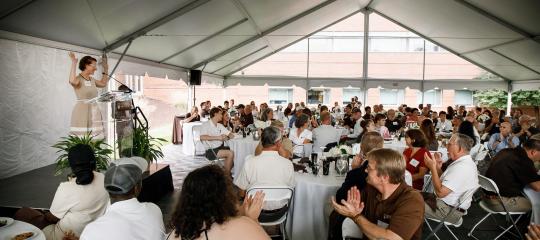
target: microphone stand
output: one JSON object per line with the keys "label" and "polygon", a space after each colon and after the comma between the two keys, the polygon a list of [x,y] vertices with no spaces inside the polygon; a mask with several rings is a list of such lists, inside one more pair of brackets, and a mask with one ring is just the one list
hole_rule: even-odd
{"label": "microphone stand", "polygon": [[107,76],[115,81],[121,85],[119,86],[125,86],[127,89],[128,90],[124,92],[129,93],[133,93],[134,91],[126,85],[110,75],[105,72],[102,72],[102,74]]}

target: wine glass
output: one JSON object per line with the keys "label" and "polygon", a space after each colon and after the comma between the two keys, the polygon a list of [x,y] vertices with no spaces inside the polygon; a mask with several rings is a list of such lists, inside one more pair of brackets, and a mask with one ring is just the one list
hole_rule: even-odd
{"label": "wine glass", "polygon": [[339,175],[342,176],[344,175],[345,171],[348,166],[348,164],[347,160],[343,159],[340,158],[340,159],[336,161],[336,165],[338,172]]}

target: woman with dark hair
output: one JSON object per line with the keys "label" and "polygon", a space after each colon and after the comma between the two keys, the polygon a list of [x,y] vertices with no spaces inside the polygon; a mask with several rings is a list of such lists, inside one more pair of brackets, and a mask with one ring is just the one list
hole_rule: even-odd
{"label": "woman with dark hair", "polygon": [[255,127],[259,129],[263,129],[269,126],[270,126],[271,123],[273,119],[273,110],[270,108],[264,108],[261,112],[260,117],[254,121],[254,123]]}
{"label": "woman with dark hair", "polygon": [[356,143],[361,143],[361,141],[364,135],[365,134],[369,132],[376,132],[376,127],[374,121],[370,119],[366,120],[364,120],[360,122],[360,127],[362,128],[362,132],[359,135],[356,140]]}
{"label": "woman with dark hair", "polygon": [[380,133],[381,136],[385,139],[387,139],[391,137],[391,136],[388,129],[385,125],[386,125],[386,116],[383,114],[379,113],[375,115],[374,122],[376,131]]}
{"label": "woman with dark hair", "polygon": [[289,139],[294,143],[293,152],[293,157],[302,157],[304,154],[304,150],[303,145],[306,144],[311,143],[313,138],[312,136],[312,132],[308,129],[310,124],[309,120],[309,116],[305,114],[301,114],[295,121],[295,126],[296,128],[292,130],[289,134]]}
{"label": "woman with dark hair", "polygon": [[220,239],[224,240],[233,239],[271,239],[257,222],[262,207],[264,195],[262,192],[257,192],[254,198],[250,197],[246,197],[242,206],[239,206],[237,197],[234,190],[230,177],[226,176],[222,168],[216,165],[210,165],[195,170],[187,175],[184,181],[180,195],[171,222],[174,227],[174,231],[169,235],[168,239],[199,239],[203,240],[212,239]]}
{"label": "woman with dark hair", "polygon": [[78,62],[78,67],[81,72],[76,76],[76,71],[77,59],[73,52],[70,52],[69,55],[71,59],[72,63],[70,71],[69,82],[74,89],[77,98],[77,102],[72,110],[71,121],[71,133],[77,135],[84,135],[90,132],[94,135],[104,137],[104,128],[102,122],[102,117],[98,107],[85,102],[98,96],[98,92],[97,88],[102,88],[106,87],[109,80],[107,73],[108,71],[107,58],[105,54],[102,57],[102,63],[103,71],[101,80],[95,80],[92,76],[97,69],[97,60],[90,56],[85,56]]}
{"label": "woman with dark hair", "polygon": [[109,196],[104,186],[104,175],[96,171],[96,163],[94,152],[90,146],[82,144],[77,144],[69,149],[68,154],[68,159],[72,172],[73,177],[69,177],[67,182],[60,183],[55,194],[50,208],[50,212],[43,213],[37,210],[27,208],[23,208],[16,213],[16,219],[28,222],[42,229],[47,240],[63,239],[68,233],[77,237],[81,234],[86,225],[104,214],[109,202]]}
{"label": "woman with dark hair", "polygon": [[200,117],[197,106],[193,106],[190,113],[187,113],[185,116],[184,123],[186,123],[200,121]]}
{"label": "woman with dark hair", "polygon": [[476,161],[476,156],[478,153],[481,147],[480,138],[474,126],[474,124],[469,121],[464,121],[459,125],[458,129],[458,133],[460,133],[468,136],[472,138],[473,140],[473,146],[470,151],[470,154],[474,161],[475,159]]}
{"label": "woman with dark hair", "polygon": [[425,166],[424,159],[425,153],[430,157],[432,156],[426,147],[427,143],[426,137],[422,131],[418,129],[409,129],[405,134],[405,139],[407,147],[403,153],[406,163],[406,170],[410,172],[412,176],[413,184],[413,188],[419,190],[423,190],[424,180],[424,176],[429,169]]}
{"label": "woman with dark hair", "polygon": [[438,143],[433,123],[430,119],[424,119],[421,123],[420,129],[424,134],[426,138],[427,142],[427,146],[428,150],[433,151],[437,151],[438,149]]}

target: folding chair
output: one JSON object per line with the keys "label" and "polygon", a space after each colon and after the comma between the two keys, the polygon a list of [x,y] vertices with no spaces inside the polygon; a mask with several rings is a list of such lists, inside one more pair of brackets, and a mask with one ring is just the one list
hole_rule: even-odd
{"label": "folding chair", "polygon": [[476,164],[477,165],[482,161],[484,161],[486,157],[487,157],[491,158],[491,154],[489,153],[489,149],[483,144],[481,144],[476,155],[474,159],[474,161]]}
{"label": "folding chair", "polygon": [[342,226],[342,236],[343,240],[353,238],[363,238],[363,234],[360,230],[359,228],[353,220],[349,218],[346,218],[343,223]]}
{"label": "folding chair", "polygon": [[[262,211],[259,217],[259,221],[260,225],[265,226],[271,226],[280,225],[280,231],[282,239],[286,240],[286,232],[285,228],[288,214],[294,194],[293,188],[286,186],[261,186],[259,187],[252,187],[247,190],[247,196],[252,196],[258,191],[263,191],[265,194],[263,210],[267,209],[272,206],[277,206],[279,210],[276,212],[268,212]],[[271,219],[267,221],[264,219]]]}
{"label": "folding chair", "polygon": [[[469,190],[463,193],[460,197],[456,206],[453,206],[446,216],[441,219],[442,220],[431,218],[425,217],[425,219],[424,220],[431,232],[426,239],[429,239],[434,236],[439,240],[441,240],[440,239],[437,234],[438,231],[444,226],[447,230],[452,235],[454,239],[459,240],[453,232],[448,226],[452,226],[453,227],[458,228],[462,225],[463,221],[463,217],[468,213],[466,211],[464,214],[457,223],[452,223],[444,221],[446,220],[446,219],[452,212],[457,211],[457,208],[461,206],[466,199],[470,197],[475,193],[478,188],[479,187],[475,187],[475,188]],[[434,228],[432,228],[428,220],[429,220],[440,223]]]}
{"label": "folding chair", "polygon": [[[504,231],[497,236],[495,240],[499,238],[507,232],[513,227],[515,228],[520,238],[522,237],[520,232],[516,225],[516,224],[523,215],[527,214],[527,212],[509,212],[506,207],[502,200],[498,187],[494,181],[484,176],[479,175],[479,183],[481,188],[487,191],[497,194],[497,199],[501,204],[504,210],[505,211],[496,211],[488,207],[484,200],[481,200],[479,204],[482,209],[488,213],[477,223],[474,226],[468,234],[468,236],[477,239],[473,234],[473,232],[477,226],[478,226],[486,219],[493,214],[497,214],[504,215],[511,221],[511,225],[505,228],[499,225]],[[512,215],[519,215],[515,221],[512,216]]]}

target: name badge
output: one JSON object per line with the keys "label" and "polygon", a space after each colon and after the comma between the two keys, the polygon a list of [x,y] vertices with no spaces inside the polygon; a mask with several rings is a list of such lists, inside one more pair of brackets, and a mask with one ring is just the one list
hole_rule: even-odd
{"label": "name badge", "polygon": [[90,87],[91,85],[91,81],[86,81],[85,79],[84,84],[85,86]]}
{"label": "name badge", "polygon": [[413,159],[410,161],[410,165],[411,165],[416,168],[420,162],[415,159]]}
{"label": "name badge", "polygon": [[398,122],[393,122],[393,125],[396,126],[398,125]]}
{"label": "name badge", "polygon": [[382,228],[386,228],[385,229],[387,228],[389,224],[379,220],[378,219],[377,224],[378,226]]}

